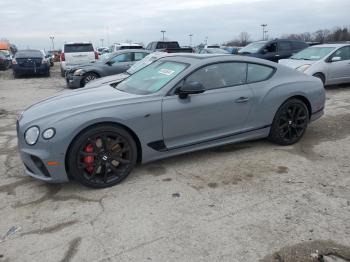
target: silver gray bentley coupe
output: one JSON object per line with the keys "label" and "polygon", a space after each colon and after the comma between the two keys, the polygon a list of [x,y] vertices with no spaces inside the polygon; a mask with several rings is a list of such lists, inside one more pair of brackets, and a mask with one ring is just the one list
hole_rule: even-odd
{"label": "silver gray bentley coupe", "polygon": [[99,86],[66,92],[33,105],[20,115],[17,124],[19,151],[25,167],[25,173],[38,179],[49,182],[63,182],[75,179],[87,186],[101,188],[115,185],[128,176],[137,163],[143,163],[191,151],[232,143],[261,138],[266,138],[280,145],[290,145],[297,142],[304,134],[309,123],[323,115],[325,102],[325,92],[321,80],[275,63],[255,58],[227,55],[209,55],[183,54],[159,59],[123,80]]}

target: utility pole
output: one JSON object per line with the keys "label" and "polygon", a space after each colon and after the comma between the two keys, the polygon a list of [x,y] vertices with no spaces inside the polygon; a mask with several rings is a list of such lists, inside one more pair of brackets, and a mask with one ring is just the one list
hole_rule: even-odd
{"label": "utility pole", "polygon": [[208,36],[206,36],[205,39],[205,45],[207,45],[208,41]]}
{"label": "utility pole", "polygon": [[192,46],[192,38],[193,34],[189,34],[190,46],[191,48]]}
{"label": "utility pole", "polygon": [[162,35],[163,43],[165,40],[165,32],[167,31],[164,30],[159,31],[163,34]]}
{"label": "utility pole", "polygon": [[261,24],[263,35],[262,41],[263,40],[265,40],[265,27],[267,27],[267,24]]}
{"label": "utility pole", "polygon": [[101,47],[103,47],[103,45],[104,39],[102,38],[100,39],[101,43]]}
{"label": "utility pole", "polygon": [[54,49],[54,36],[50,36],[49,39],[51,40],[52,44],[52,50],[51,51],[55,50]]}

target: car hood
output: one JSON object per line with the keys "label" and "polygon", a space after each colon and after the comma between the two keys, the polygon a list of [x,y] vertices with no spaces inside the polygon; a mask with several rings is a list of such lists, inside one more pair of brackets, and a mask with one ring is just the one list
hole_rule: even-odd
{"label": "car hood", "polygon": [[279,59],[279,64],[281,64],[291,68],[295,69],[301,66],[305,65],[309,65],[313,64],[318,61],[306,60],[288,59],[281,59],[280,61]]}
{"label": "car hood", "polygon": [[144,96],[123,92],[118,90],[109,85],[105,85],[97,87],[83,88],[71,91],[67,91],[55,96],[49,98],[33,105],[25,110],[22,114],[20,118],[21,125],[25,125],[27,123],[38,121],[45,118],[51,122],[55,122],[73,115],[80,114],[90,111],[106,108],[113,106],[114,107],[125,104],[128,104],[139,101]]}
{"label": "car hood", "polygon": [[100,78],[94,80],[89,82],[85,87],[88,88],[93,87],[97,87],[103,85],[109,84],[116,83],[120,82],[130,76],[126,73],[120,73],[122,74],[113,75]]}

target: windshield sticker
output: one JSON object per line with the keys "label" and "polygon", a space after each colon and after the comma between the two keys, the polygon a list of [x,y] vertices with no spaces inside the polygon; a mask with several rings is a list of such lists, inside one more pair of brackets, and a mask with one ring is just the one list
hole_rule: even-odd
{"label": "windshield sticker", "polygon": [[174,73],[175,73],[175,71],[168,69],[160,69],[158,72],[161,74],[165,75],[170,76]]}

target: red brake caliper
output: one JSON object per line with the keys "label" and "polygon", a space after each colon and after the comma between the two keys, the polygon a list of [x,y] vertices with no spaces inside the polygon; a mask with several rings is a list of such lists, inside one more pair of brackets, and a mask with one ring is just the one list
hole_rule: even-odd
{"label": "red brake caliper", "polygon": [[[87,167],[86,166],[86,170],[90,173],[92,173],[94,168],[93,164],[94,162],[94,156],[85,156],[83,159],[83,160]],[[92,153],[94,148],[93,145],[90,144],[86,146],[84,150],[87,153]]]}

